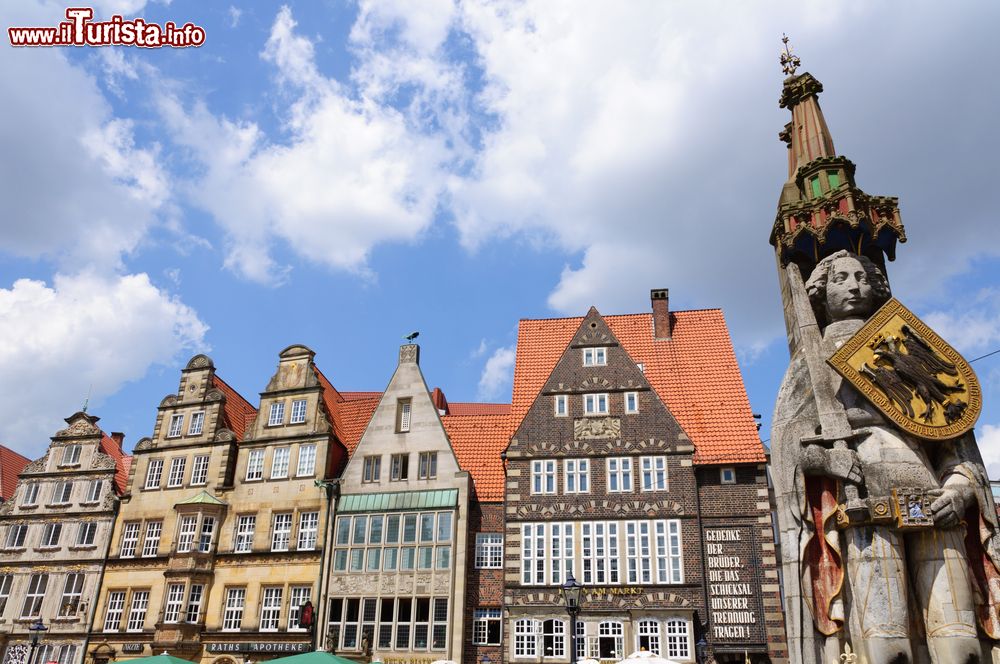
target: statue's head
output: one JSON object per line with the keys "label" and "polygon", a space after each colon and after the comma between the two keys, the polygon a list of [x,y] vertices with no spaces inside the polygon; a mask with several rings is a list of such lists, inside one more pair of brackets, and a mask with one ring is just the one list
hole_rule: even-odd
{"label": "statue's head", "polygon": [[867,257],[842,250],[820,260],[806,283],[806,289],[820,325],[853,318],[866,318],[891,297],[887,280],[879,268]]}

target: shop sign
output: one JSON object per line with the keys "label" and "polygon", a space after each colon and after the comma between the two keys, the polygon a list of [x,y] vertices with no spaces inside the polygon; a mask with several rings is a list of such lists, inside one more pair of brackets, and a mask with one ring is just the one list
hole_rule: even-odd
{"label": "shop sign", "polygon": [[310,643],[306,642],[207,642],[206,647],[208,653],[302,653],[311,651]]}

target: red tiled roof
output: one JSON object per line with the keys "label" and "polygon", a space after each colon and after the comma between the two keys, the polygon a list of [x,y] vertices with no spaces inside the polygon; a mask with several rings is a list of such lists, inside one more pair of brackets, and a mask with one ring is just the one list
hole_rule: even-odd
{"label": "red tiled roof", "polygon": [[115,466],[116,470],[114,480],[116,490],[119,496],[127,492],[128,476],[132,460],[132,456],[126,454],[123,449],[119,440],[102,432],[102,437],[99,447],[100,451],[111,457],[115,462]]}
{"label": "red tiled roof", "polygon": [[19,475],[31,460],[5,446],[0,445],[0,496],[4,501],[9,500],[13,497],[17,484]]}
{"label": "red tiled roof", "polygon": [[[461,468],[470,472],[478,499],[483,502],[501,502],[504,498],[504,466],[500,455],[506,447],[513,430],[510,414],[498,414],[450,415],[442,418],[442,422],[449,437],[458,462]],[[504,404],[482,404],[488,406],[500,406]]]}
{"label": "red tiled roof", "polygon": [[[654,339],[652,313],[604,316],[605,321],[633,360],[644,364],[645,373],[652,387],[696,446],[695,462],[701,464],[728,463],[760,463],[765,461],[764,450],[757,433],[748,399],[727,327],[721,309],[671,312],[672,336],[667,340]],[[513,429],[519,425],[584,318],[567,318],[520,321],[511,412]]]}
{"label": "red tiled roof", "polygon": [[507,403],[479,403],[457,402],[450,402],[448,405],[448,416],[466,416],[489,415],[508,415],[511,410],[511,404]]}
{"label": "red tiled roof", "polygon": [[216,374],[213,374],[213,386],[222,391],[226,397],[224,409],[224,423],[227,428],[234,432],[237,440],[242,440],[247,427],[253,420],[257,412],[256,408],[251,404]]}
{"label": "red tiled roof", "polygon": [[359,391],[347,392],[341,391],[340,394],[344,402],[345,401],[366,400],[373,399],[377,399],[381,398],[382,392],[380,391]]}
{"label": "red tiled roof", "polygon": [[353,454],[371,418],[381,399],[381,392],[370,392],[373,396],[363,399],[346,399],[339,404],[343,435],[340,439],[346,447],[349,455]]}
{"label": "red tiled roof", "polygon": [[323,390],[323,400],[334,434],[339,440],[344,441],[344,427],[343,418],[340,412],[340,405],[343,401],[343,397],[339,392],[325,376],[317,366],[313,365],[315,373]]}

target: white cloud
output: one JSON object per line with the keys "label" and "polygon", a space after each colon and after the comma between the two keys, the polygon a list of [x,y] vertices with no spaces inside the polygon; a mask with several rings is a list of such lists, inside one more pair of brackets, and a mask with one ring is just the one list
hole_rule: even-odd
{"label": "white cloud", "polygon": [[0,289],[0,392],[5,395],[0,404],[0,440],[30,457],[38,456],[48,444],[48,438],[61,424],[61,419],[80,408],[92,385],[91,404],[96,405],[131,381],[141,378],[152,364],[170,364],[180,353],[204,349],[204,338],[207,328],[192,309],[152,285],[147,275],[109,276],[81,272],[73,275],[57,275],[52,284],[26,279],[17,280],[10,289]]}
{"label": "white cloud", "polygon": [[396,110],[364,98],[349,98],[336,80],[324,77],[316,67],[312,42],[296,33],[291,11],[286,6],[278,13],[262,57],[275,66],[279,83],[293,96],[286,116],[287,143],[274,142],[252,122],[239,123],[214,114],[200,101],[187,105],[179,98],[168,95],[160,99],[160,109],[176,141],[188,148],[205,171],[189,184],[199,205],[210,212],[228,235],[226,266],[247,278],[264,283],[281,282],[290,268],[275,262],[270,247],[277,240],[307,260],[330,267],[365,273],[369,251],[378,243],[413,241],[431,223],[442,186],[440,163],[447,157],[440,141],[408,131],[406,118]]}
{"label": "white cloud", "polygon": [[514,346],[499,348],[488,358],[481,375],[478,387],[478,396],[479,400],[508,399],[513,377],[514,364],[516,355]]}
{"label": "white cloud", "polygon": [[242,10],[233,5],[228,8],[228,13],[230,21],[230,27],[234,28],[238,27],[242,14]]}
{"label": "white cloud", "polygon": [[1000,426],[987,424],[977,428],[977,442],[979,446],[988,475],[992,479],[1000,479]]}
{"label": "white cloud", "polygon": [[982,291],[968,300],[959,300],[959,304],[946,311],[934,311],[924,316],[925,322],[940,336],[947,342],[966,355],[967,359],[973,359],[972,354],[983,351],[989,352],[1000,346],[1000,288],[990,288]]}
{"label": "white cloud", "polygon": [[0,251],[24,257],[53,259],[67,272],[94,265],[115,269],[124,253],[133,251],[156,222],[170,195],[170,181],[157,162],[157,147],[136,145],[132,123],[115,117],[92,78],[55,49],[5,49],[0,62],[0,85],[6,92],[0,138],[6,158],[0,166],[0,198],[4,205]]}

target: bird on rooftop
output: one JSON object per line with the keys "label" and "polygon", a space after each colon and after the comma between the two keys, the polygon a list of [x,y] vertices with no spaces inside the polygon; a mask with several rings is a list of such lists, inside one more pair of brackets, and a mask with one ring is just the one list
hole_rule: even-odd
{"label": "bird on rooftop", "polygon": [[404,339],[411,342],[419,336],[419,333],[420,332],[416,331],[404,337]]}

